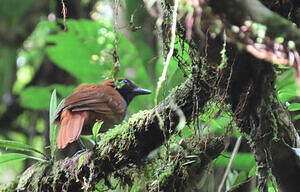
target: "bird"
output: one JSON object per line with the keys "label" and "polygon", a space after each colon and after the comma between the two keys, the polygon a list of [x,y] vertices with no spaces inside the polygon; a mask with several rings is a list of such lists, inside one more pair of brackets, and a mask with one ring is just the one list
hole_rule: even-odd
{"label": "bird", "polygon": [[99,121],[103,121],[100,131],[103,132],[122,122],[126,114],[128,106],[135,96],[151,94],[150,90],[138,87],[134,82],[126,78],[121,78],[116,81],[120,82],[118,87],[112,79],[107,80],[101,84],[93,84],[81,85],[74,90],[74,93],[65,98],[56,113],[54,123],[61,125],[57,139],[57,145],[58,149],[63,149],[70,143],[71,143],[78,139],[81,134],[87,135],[92,133],[92,128],[95,122]]}

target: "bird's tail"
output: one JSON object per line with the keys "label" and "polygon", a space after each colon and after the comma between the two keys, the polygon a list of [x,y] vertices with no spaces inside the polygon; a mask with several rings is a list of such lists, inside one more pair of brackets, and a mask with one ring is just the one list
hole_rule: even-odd
{"label": "bird's tail", "polygon": [[73,141],[77,140],[79,136],[81,133],[84,122],[88,116],[88,115],[87,111],[82,111],[72,112],[68,110],[64,110],[61,115],[61,121],[60,125],[61,125],[59,133],[57,140],[57,146],[60,150],[61,149],[66,147],[68,143],[72,143]]}

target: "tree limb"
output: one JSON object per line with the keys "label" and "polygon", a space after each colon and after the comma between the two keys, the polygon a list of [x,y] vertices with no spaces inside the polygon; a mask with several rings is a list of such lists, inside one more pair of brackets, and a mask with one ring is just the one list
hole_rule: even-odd
{"label": "tree limb", "polygon": [[[56,189],[58,191],[64,189],[68,191],[75,189],[92,189],[96,183],[105,178],[113,172],[123,167],[132,163],[138,163],[145,159],[149,152],[161,145],[174,132],[179,121],[179,116],[177,115],[175,105],[182,110],[188,121],[191,120],[194,102],[193,101],[193,94],[197,94],[199,98],[198,102],[200,108],[204,106],[206,102],[210,99],[210,95],[208,89],[204,87],[200,87],[199,91],[195,93],[194,92],[192,79],[188,79],[186,82],[170,94],[171,95],[153,109],[149,111],[144,111],[136,115],[126,122],[105,133],[94,152],[90,152],[86,155],[84,163],[80,169],[78,169],[78,163],[79,155],[56,162],[52,165],[35,165],[29,168],[23,175],[19,182],[18,187],[21,191],[30,191],[36,189],[41,189],[45,191]],[[159,128],[158,120],[155,111],[156,109],[163,121],[163,130]]]}

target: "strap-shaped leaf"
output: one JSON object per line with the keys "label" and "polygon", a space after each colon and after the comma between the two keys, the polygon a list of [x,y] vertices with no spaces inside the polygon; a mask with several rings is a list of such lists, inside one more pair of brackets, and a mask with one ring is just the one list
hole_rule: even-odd
{"label": "strap-shaped leaf", "polygon": [[27,151],[36,152],[43,155],[44,156],[45,156],[42,152],[34,148],[29,145],[19,142],[15,141],[1,140],[0,141],[0,147],[2,147],[6,149],[11,149],[23,151]]}
{"label": "strap-shaped leaf", "polygon": [[49,136],[50,144],[51,156],[53,159],[56,148],[56,131],[57,125],[54,125],[53,122],[55,118],[57,103],[56,90],[54,89],[51,96],[49,111]]}
{"label": "strap-shaped leaf", "polygon": [[6,154],[0,155],[0,165],[4,163],[13,162],[11,161],[20,160],[24,160],[28,158],[33,159],[40,161],[41,161],[45,162],[46,160],[39,158],[23,154],[17,153],[10,153]]}

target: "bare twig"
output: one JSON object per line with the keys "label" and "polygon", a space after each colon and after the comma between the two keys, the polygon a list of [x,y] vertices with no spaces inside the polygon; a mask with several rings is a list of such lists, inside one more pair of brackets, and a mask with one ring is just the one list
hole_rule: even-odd
{"label": "bare twig", "polygon": [[175,37],[176,26],[177,20],[177,14],[178,4],[178,0],[175,0],[174,3],[174,7],[172,19],[171,34],[171,38],[170,49],[167,56],[166,60],[164,62],[164,68],[161,76],[159,79],[156,90],[155,97],[155,104],[156,106],[158,102],[157,100],[159,92],[163,82],[165,81],[169,64],[174,51]]}
{"label": "bare twig", "polygon": [[64,31],[68,30],[67,29],[66,23],[66,19],[67,9],[64,3],[64,0],[61,0],[62,7],[62,11],[64,23]]}
{"label": "bare twig", "polygon": [[120,73],[120,61],[117,52],[118,45],[117,28],[118,10],[119,4],[119,0],[115,0],[114,5],[114,35],[115,33],[114,48],[113,53],[114,65],[112,71],[112,77],[116,85],[118,86],[118,80],[117,82],[118,76],[119,71]]}
{"label": "bare twig", "polygon": [[229,162],[223,177],[221,182],[218,188],[218,192],[222,192],[222,189],[226,180],[228,174],[233,162],[238,151],[241,143],[242,136],[240,136],[237,140],[233,151]]}

